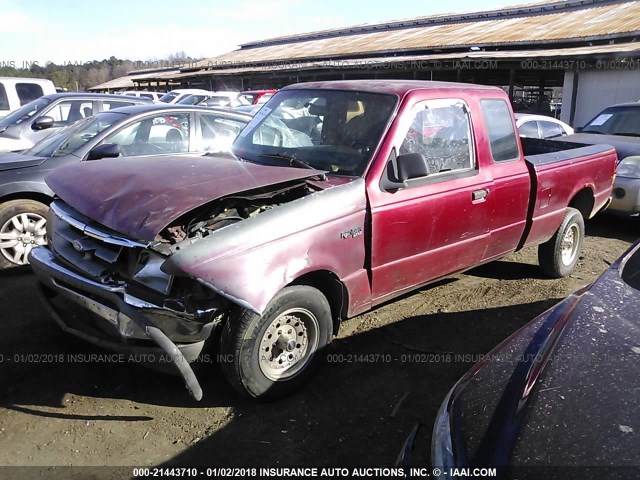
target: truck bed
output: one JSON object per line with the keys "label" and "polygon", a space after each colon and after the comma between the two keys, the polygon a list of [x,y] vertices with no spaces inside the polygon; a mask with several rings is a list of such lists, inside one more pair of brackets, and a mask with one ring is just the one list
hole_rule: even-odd
{"label": "truck bed", "polygon": [[[563,219],[567,205],[579,208],[585,218],[590,218],[606,204],[611,193],[612,175],[614,174],[616,154],[615,149],[608,145],[592,145],[588,146],[578,143],[538,139],[522,138],[522,144],[527,166],[531,174],[532,184],[528,220],[520,247],[542,242],[551,238]],[[580,168],[576,168],[576,164],[580,164]]]}
{"label": "truck bed", "polygon": [[608,145],[586,145],[582,143],[568,142],[557,140],[526,138],[521,139],[525,160],[534,165],[543,165],[560,161],[574,159],[580,157],[594,154],[598,154],[609,151],[612,147]]}

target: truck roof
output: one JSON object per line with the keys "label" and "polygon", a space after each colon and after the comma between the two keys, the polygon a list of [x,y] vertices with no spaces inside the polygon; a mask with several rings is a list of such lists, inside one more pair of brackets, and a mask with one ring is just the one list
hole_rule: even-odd
{"label": "truck roof", "polygon": [[368,79],[364,80],[322,81],[300,83],[287,86],[281,90],[298,89],[312,89],[317,88],[339,90],[352,90],[391,94],[402,96],[411,91],[419,89],[439,89],[464,90],[503,91],[499,87],[487,86],[474,84],[451,82],[431,81],[411,80]]}

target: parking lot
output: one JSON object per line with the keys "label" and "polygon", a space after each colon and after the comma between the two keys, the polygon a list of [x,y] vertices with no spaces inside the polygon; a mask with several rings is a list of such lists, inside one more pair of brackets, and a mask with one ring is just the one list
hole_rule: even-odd
{"label": "parking lot", "polygon": [[535,249],[530,248],[462,274],[451,277],[346,322],[326,353],[327,360],[306,388],[286,399],[262,404],[241,399],[228,387],[215,363],[215,351],[204,357],[197,370],[205,395],[200,403],[190,399],[180,378],[148,370],[67,336],[52,322],[34,294],[35,279],[27,270],[11,271],[0,276],[0,307],[4,313],[0,346],[0,465],[221,465],[250,466],[254,465],[391,466],[408,432],[418,421],[428,426],[419,444],[427,451],[429,432],[438,407],[449,388],[477,359],[538,314],[599,275],[637,238],[638,225],[635,220],[601,216],[587,223],[587,237],[577,270],[569,277],[556,280],[545,279],[537,270]]}

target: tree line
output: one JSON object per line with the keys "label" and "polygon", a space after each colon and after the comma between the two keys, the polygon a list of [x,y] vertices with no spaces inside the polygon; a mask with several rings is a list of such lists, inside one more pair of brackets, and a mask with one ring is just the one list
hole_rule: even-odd
{"label": "tree line", "polygon": [[[27,66],[0,64],[0,76],[15,77],[28,77],[43,78],[51,80],[55,86],[71,91],[85,91],[89,88],[103,83],[113,79],[125,76],[129,72],[136,69],[136,66],[146,62],[111,57],[100,61],[82,62],[66,61],[61,64],[49,63],[42,65],[35,62]],[[172,64],[199,60],[189,56],[184,52],[176,52],[161,61]]]}

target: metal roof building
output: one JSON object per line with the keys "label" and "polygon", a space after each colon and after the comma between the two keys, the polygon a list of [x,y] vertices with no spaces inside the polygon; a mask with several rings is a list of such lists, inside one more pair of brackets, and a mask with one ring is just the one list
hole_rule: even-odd
{"label": "metal roof building", "polygon": [[[615,102],[640,99],[639,83],[640,59],[640,2],[615,0],[569,0],[565,1],[546,1],[488,11],[430,16],[273,38],[244,44],[236,50],[191,64],[153,72],[131,71],[130,81],[141,88],[189,86],[211,89],[277,88],[298,81],[361,78],[406,78],[460,81],[505,86],[515,103],[527,106],[549,104],[552,97],[563,96],[562,118],[576,124],[584,123],[589,115],[597,113],[599,100]],[[616,91],[593,98],[593,89],[599,85]],[[93,88],[104,89],[105,84]]]}

